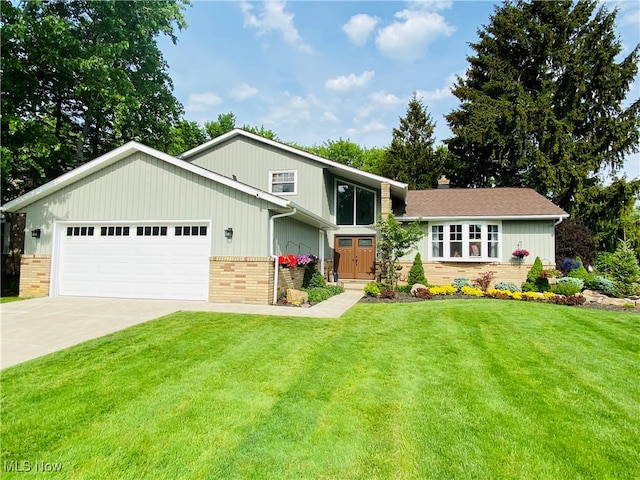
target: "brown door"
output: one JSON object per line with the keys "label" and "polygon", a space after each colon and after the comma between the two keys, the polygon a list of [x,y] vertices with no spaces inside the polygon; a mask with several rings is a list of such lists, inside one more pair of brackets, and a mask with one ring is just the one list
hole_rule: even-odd
{"label": "brown door", "polygon": [[375,236],[336,236],[335,241],[335,259],[334,257],[335,268],[340,278],[349,279],[374,279],[375,275]]}

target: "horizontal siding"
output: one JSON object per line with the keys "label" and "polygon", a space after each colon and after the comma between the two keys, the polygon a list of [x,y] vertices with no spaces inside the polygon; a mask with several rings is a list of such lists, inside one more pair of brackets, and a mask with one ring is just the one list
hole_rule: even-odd
{"label": "horizontal siding", "polygon": [[201,153],[189,160],[194,164],[229,177],[236,176],[237,180],[244,183],[265,191],[269,191],[269,171],[282,170],[297,170],[297,195],[283,195],[283,198],[290,200],[319,215],[323,213],[324,184],[322,166],[303,157],[262,144],[250,139],[237,137]]}
{"label": "horizontal siding", "polygon": [[[268,256],[268,203],[252,196],[209,180],[145,154],[138,152],[26,207],[28,231],[39,227],[42,231],[41,239],[34,239],[27,235],[25,253],[50,254],[51,248],[53,221],[154,221],[211,220],[212,255],[227,256],[235,255],[250,256]],[[224,236],[224,230],[231,226],[235,232],[230,242]]]}
{"label": "horizontal siding", "polygon": [[299,254],[308,254],[319,255],[319,238],[318,229],[286,217],[275,220],[275,232],[276,248],[275,252],[277,255],[290,254],[298,255]]}

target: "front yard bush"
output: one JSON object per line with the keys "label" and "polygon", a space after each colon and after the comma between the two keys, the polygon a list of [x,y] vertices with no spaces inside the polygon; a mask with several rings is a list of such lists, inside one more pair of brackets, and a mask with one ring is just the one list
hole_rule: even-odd
{"label": "front yard bush", "polygon": [[412,285],[406,284],[408,285],[397,285],[396,288],[396,292],[401,293],[410,293],[412,288]]}
{"label": "front yard bush", "polygon": [[420,253],[418,252],[415,256],[412,266],[409,272],[408,279],[408,285],[411,286],[417,283],[420,284],[426,284],[427,281],[425,277],[424,268],[422,262]]}
{"label": "front yard bush", "polygon": [[540,257],[536,257],[534,263],[529,271],[527,275],[527,279],[522,287],[522,291],[545,292],[550,290],[549,279],[541,277],[543,266]]}
{"label": "front yard bush", "polygon": [[457,277],[453,280],[452,284],[458,293],[459,292],[461,291],[463,287],[467,286],[468,287],[473,287],[473,285],[469,278],[463,277]]}
{"label": "front yard bush", "polygon": [[327,287],[327,283],[324,277],[321,273],[317,272],[314,272],[311,277],[308,284],[308,288],[323,288]]}
{"label": "front yard bush", "polygon": [[363,289],[365,296],[372,297],[377,297],[380,293],[380,288],[379,288],[377,283],[375,282],[368,282]]}
{"label": "front yard bush", "polygon": [[[562,295],[568,297],[576,294],[580,292],[581,288],[577,284],[570,282],[565,282],[561,283],[557,283],[552,289],[552,292],[558,295]],[[567,276],[562,278],[568,278]]]}
{"label": "front yard bush", "polygon": [[305,290],[308,294],[308,298],[309,302],[313,304],[321,302],[326,300],[337,294],[344,292],[344,288],[340,286],[336,286],[330,285],[331,286],[319,287],[312,287]]}
{"label": "front yard bush", "polygon": [[514,283],[505,281],[500,281],[495,284],[495,289],[500,290],[507,290],[513,292],[520,292],[521,288]]}
{"label": "front yard bush", "polygon": [[609,279],[605,277],[596,275],[594,278],[593,289],[597,290],[610,296],[615,296],[616,292],[616,287],[614,282]]}
{"label": "front yard bush", "polygon": [[611,271],[610,275],[616,286],[616,295],[620,297],[630,296],[637,294],[640,288],[638,284],[640,280],[640,267],[634,251],[629,247],[628,243],[623,241],[613,254],[612,258]]}

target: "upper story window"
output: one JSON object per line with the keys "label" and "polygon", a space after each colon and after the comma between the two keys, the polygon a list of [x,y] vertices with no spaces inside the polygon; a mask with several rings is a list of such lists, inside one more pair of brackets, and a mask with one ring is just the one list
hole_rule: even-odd
{"label": "upper story window", "polygon": [[431,258],[436,259],[454,261],[496,261],[500,255],[500,246],[501,240],[499,223],[472,222],[450,222],[439,224],[431,224],[429,231],[429,238]]}
{"label": "upper story window", "polygon": [[375,221],[375,208],[376,196],[375,192],[343,181],[336,181],[336,225],[372,225]]}
{"label": "upper story window", "polygon": [[297,194],[297,171],[272,171],[270,174],[270,193],[277,194]]}

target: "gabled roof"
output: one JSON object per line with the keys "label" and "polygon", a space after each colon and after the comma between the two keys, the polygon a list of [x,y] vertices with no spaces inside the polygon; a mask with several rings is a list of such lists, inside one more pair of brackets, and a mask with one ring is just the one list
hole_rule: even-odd
{"label": "gabled roof", "polygon": [[172,165],[215,182],[264,200],[285,211],[296,207],[297,212],[296,216],[303,221],[324,229],[335,229],[335,225],[290,201],[280,197],[179,159],[137,142],[132,141],[74,169],[45,184],[3,205],[2,210],[9,212],[15,212],[42,198],[52,194],[59,190],[127,157],[136,152],[141,152]]}
{"label": "gabled roof", "polygon": [[362,171],[358,169],[330,160],[282,143],[236,128],[205,143],[183,153],[178,156],[178,158],[189,161],[191,157],[206,150],[221,144],[235,137],[244,137],[280,150],[294,154],[323,165],[332,173],[341,177],[347,180],[351,180],[375,188],[379,188],[381,183],[390,183],[392,195],[398,198],[405,199],[408,188],[407,184],[395,181],[388,178]]}
{"label": "gabled roof", "polygon": [[569,216],[566,212],[541,195],[531,189],[525,188],[501,188],[463,189],[445,188],[440,189],[409,191],[406,205],[398,207],[394,213],[398,218],[407,220],[421,218],[426,220],[435,219],[475,218],[498,219],[526,219],[565,218]]}

